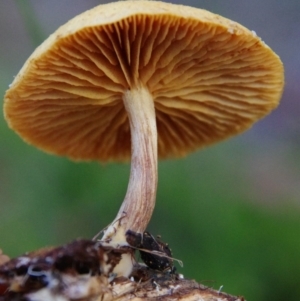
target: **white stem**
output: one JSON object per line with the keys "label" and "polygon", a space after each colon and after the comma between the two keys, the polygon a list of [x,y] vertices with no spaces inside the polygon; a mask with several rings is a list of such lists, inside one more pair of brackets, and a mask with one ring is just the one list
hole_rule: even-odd
{"label": "white stem", "polygon": [[134,89],[126,91],[123,97],[124,104],[129,118],[131,133],[131,150],[132,148],[130,178],[126,195],[118,214],[112,224],[105,233],[104,238],[113,237],[121,227],[122,237],[126,230],[130,229],[136,232],[143,232],[146,228],[151,218],[155,206],[157,185],[157,134],[155,110],[152,96],[146,88],[139,87]]}

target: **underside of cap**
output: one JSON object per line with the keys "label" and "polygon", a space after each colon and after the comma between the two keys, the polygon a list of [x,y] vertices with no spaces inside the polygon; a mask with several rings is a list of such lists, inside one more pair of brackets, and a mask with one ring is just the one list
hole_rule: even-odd
{"label": "underside of cap", "polygon": [[279,57],[252,32],[234,22],[200,9],[153,1],[126,1],[99,6],[78,16],[60,28],[35,51],[25,64],[5,95],[5,116],[10,126],[26,141],[48,152],[69,157],[76,160],[121,161],[130,159],[130,129],[122,98],[126,91],[142,85],[153,95],[158,129],[158,153],[161,158],[181,156],[246,130],[256,121],[264,116],[277,106],[283,90],[283,67]]}

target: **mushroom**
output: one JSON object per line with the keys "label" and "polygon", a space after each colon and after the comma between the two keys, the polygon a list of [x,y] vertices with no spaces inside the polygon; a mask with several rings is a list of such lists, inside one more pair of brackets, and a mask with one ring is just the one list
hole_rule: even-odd
{"label": "mushroom", "polygon": [[0,266],[4,264],[10,260],[10,259],[7,255],[3,254],[2,250],[0,248]]}
{"label": "mushroom", "polygon": [[230,20],[201,9],[154,1],[121,1],[98,6],[81,14],[62,26],[34,51],[12,83],[5,96],[4,107],[7,122],[25,141],[53,154],[65,156],[75,160],[124,161],[131,157],[131,170],[127,193],[115,220],[104,234],[104,240],[125,242],[125,232],[129,229],[136,232],[144,232],[149,222],[155,205],[157,184],[157,158],[179,157],[242,132],[277,106],[283,90],[283,66],[278,56],[253,32]]}

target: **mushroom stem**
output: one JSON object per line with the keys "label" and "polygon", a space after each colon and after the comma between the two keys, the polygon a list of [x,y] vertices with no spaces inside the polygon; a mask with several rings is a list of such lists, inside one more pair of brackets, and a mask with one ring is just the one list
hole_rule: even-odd
{"label": "mushroom stem", "polygon": [[131,133],[131,165],[130,178],[125,198],[119,211],[114,221],[104,234],[104,238],[111,238],[121,240],[126,231],[130,229],[136,232],[143,232],[146,228],[151,218],[155,206],[157,185],[157,134],[155,110],[152,96],[146,88],[140,87],[126,91],[123,97],[124,104],[128,115]]}

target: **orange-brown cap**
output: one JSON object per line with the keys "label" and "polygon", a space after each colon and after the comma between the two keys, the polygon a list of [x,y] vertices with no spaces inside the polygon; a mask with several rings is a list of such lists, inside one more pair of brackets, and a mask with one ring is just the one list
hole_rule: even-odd
{"label": "orange-brown cap", "polygon": [[130,155],[130,129],[122,98],[124,93],[138,85],[146,87],[152,95],[156,111],[158,134],[158,153],[160,158],[181,156],[189,152],[242,132],[277,106],[282,93],[284,80],[282,63],[277,55],[253,32],[234,22],[201,9],[152,1],[125,1],[98,6],[76,17],[61,27],[33,52],[11,85],[5,96],[5,115],[10,127],[27,141],[48,152],[66,156],[75,159],[107,161],[128,159]]}

